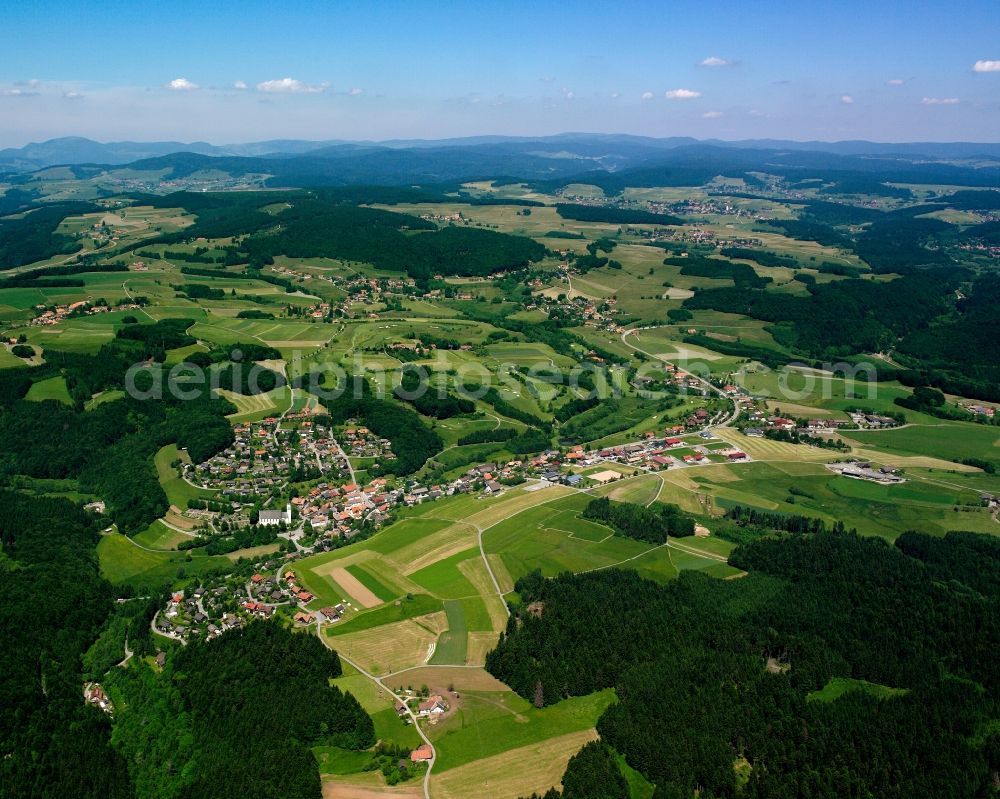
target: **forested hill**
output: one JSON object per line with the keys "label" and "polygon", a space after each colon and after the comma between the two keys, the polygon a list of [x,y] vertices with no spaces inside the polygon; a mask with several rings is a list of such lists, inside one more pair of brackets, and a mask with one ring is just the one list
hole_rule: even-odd
{"label": "forested hill", "polygon": [[[295,634],[272,622],[258,622],[209,642],[196,642],[174,653],[161,673],[144,658],[155,653],[149,622],[164,598],[158,593],[116,604],[112,586],[99,576],[95,549],[103,522],[69,501],[0,490],[0,569],[6,596],[0,606],[0,702],[5,714],[0,729],[0,795],[14,799],[132,799],[135,795],[189,799],[320,799],[320,778],[309,745],[321,743],[352,749],[365,749],[374,743],[373,723],[354,698],[328,682],[341,673],[340,659],[314,636]],[[100,678],[118,700],[113,731],[107,716],[82,700],[84,679]],[[96,653],[119,622],[125,625],[128,644],[136,655],[129,669],[116,668],[121,649],[108,660]]]}
{"label": "forested hill", "polygon": [[[504,270],[523,267],[544,257],[545,247],[527,237],[501,233],[481,228],[447,226],[439,230],[436,224],[413,215],[360,206],[358,202],[381,202],[414,199],[412,190],[366,190],[227,194],[205,194],[182,192],[147,201],[158,207],[181,207],[197,215],[195,224],[177,233],[164,235],[148,243],[172,243],[197,237],[240,237],[240,243],[229,248],[226,258],[227,265],[246,264],[257,267],[272,263],[275,255],[298,257],[326,257],[367,263],[424,281],[435,274],[448,275],[485,276]],[[268,213],[261,209],[284,201],[288,206],[279,212]]]}
{"label": "forested hill", "polygon": [[994,656],[1000,643],[1000,542],[971,534],[952,534],[941,540],[907,533],[897,547],[844,532],[761,539],[734,552],[730,562],[751,572],[745,579],[722,582],[688,571],[667,587],[654,584],[629,571],[604,571],[545,580],[537,572],[516,583],[520,601],[496,650],[489,654],[486,668],[528,699],[540,705],[614,686],[620,699],[597,723],[601,737],[658,787],[656,797],[787,797],[792,796],[973,797],[990,795],[1000,770],[1000,664]]}
{"label": "forested hill", "polygon": [[[232,429],[225,415],[235,409],[228,401],[207,396],[184,403],[165,392],[162,400],[142,400],[126,396],[85,411],[85,401],[101,391],[124,388],[126,371],[132,364],[149,359],[163,362],[166,349],[194,343],[185,332],[192,320],[170,319],[148,325],[125,327],[95,355],[47,350],[45,366],[0,374],[0,420],[7,434],[0,441],[0,476],[21,475],[38,478],[74,478],[106,502],[108,515],[124,533],[136,533],[167,512],[168,502],[152,464],[152,457],[160,447],[173,442],[187,449],[198,462],[225,448],[233,439]],[[57,374],[65,378],[73,407],[54,401],[35,402],[24,399],[31,384]]]}
{"label": "forested hill", "polygon": [[100,578],[94,550],[99,537],[98,522],[68,500],[28,496],[6,490],[0,491],[0,574],[5,596],[0,605],[0,702],[4,719],[0,727],[0,795],[17,799],[81,797],[87,799],[129,799],[133,794],[124,759],[109,746],[110,725],[104,715],[82,702],[81,658],[98,634],[113,606],[112,587]]}
{"label": "forested hill", "polygon": [[185,799],[318,799],[321,794],[320,776],[310,746],[320,744],[360,750],[375,744],[374,724],[353,696],[328,683],[342,673],[339,658],[312,635],[296,634],[272,622],[255,622],[245,629],[228,631],[217,640],[196,642],[177,652],[160,675],[146,664],[112,673],[107,681],[127,705],[116,720],[113,742],[126,758],[138,795],[181,797]]}

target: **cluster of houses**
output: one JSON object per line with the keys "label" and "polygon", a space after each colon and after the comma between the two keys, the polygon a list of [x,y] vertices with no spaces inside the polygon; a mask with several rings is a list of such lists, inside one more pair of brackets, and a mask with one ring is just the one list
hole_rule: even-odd
{"label": "cluster of houses", "polygon": [[[659,436],[649,431],[641,441],[605,448],[593,453],[586,453],[579,461],[582,467],[602,462],[614,462],[633,467],[656,471],[679,467],[703,465],[721,462],[739,463],[749,461],[750,457],[747,453],[715,439],[712,433],[705,431],[697,435],[704,443],[699,443],[680,437],[676,434],[684,431],[675,427]],[[607,481],[590,474],[589,479],[595,479],[599,482]],[[615,476],[605,475],[605,479],[617,479],[617,472]],[[573,456],[573,451],[566,458]],[[713,444],[706,443],[715,440]]]}
{"label": "cluster of houses", "polygon": [[282,277],[294,280],[303,280],[310,279],[328,282],[344,290],[348,297],[340,304],[321,303],[310,307],[306,315],[315,318],[323,318],[339,311],[346,313],[351,302],[372,303],[382,301],[384,294],[393,292],[404,293],[414,288],[416,282],[411,278],[380,278],[357,276],[348,278],[337,274],[307,272],[276,264],[271,270]]}
{"label": "cluster of houses", "polygon": [[848,414],[856,427],[863,429],[881,429],[899,426],[900,422],[895,418],[870,412],[862,411],[849,411]]}
{"label": "cluster of houses", "polygon": [[100,246],[119,243],[120,235],[118,229],[112,224],[108,223],[105,218],[95,222],[87,229],[81,230],[77,235],[78,238],[90,238],[96,244]]}
{"label": "cluster of houses", "polygon": [[455,223],[470,224],[470,222],[460,211],[446,214],[424,213],[419,218],[437,223],[451,224]]}
{"label": "cluster of houses", "polygon": [[886,485],[900,484],[906,481],[897,468],[890,466],[876,467],[869,463],[849,461],[827,464],[826,468],[848,478],[868,481]]}
{"label": "cluster of houses", "polygon": [[[547,312],[550,318],[560,318],[564,320],[576,320],[585,326],[620,334],[625,328],[614,319],[619,312],[616,307],[618,301],[613,297],[596,302],[591,298],[580,295],[571,297],[563,295],[554,297],[539,293],[525,306],[526,310],[541,310]],[[564,278],[577,273],[564,263],[559,274]],[[536,279],[537,288],[544,288],[544,283]]]}
{"label": "cluster of houses", "polygon": [[336,436],[344,450],[352,457],[376,458],[380,460],[393,460],[397,456],[392,452],[390,439],[381,437],[371,432],[368,428],[361,426],[349,426]]}
{"label": "cluster of houses", "polygon": [[304,523],[308,523],[314,532],[322,532],[348,537],[352,536],[358,523],[367,521],[380,524],[385,520],[390,509],[402,502],[406,492],[402,489],[389,487],[385,479],[376,478],[363,487],[353,483],[343,485],[321,482],[313,487],[305,494],[292,498],[291,503]]}
{"label": "cluster of houses", "polygon": [[[649,202],[649,210],[656,213],[683,215],[691,216],[695,215],[708,216],[730,216],[738,218],[757,219],[761,218],[762,211],[738,206],[729,201],[716,198],[693,198],[673,203],[657,202]],[[745,239],[745,243],[737,244],[733,246],[759,246],[761,242],[755,239]]]}
{"label": "cluster of houses", "polygon": [[194,638],[215,638],[227,630],[241,627],[255,619],[268,619],[280,612],[298,626],[308,626],[320,623],[338,623],[354,607],[345,601],[311,611],[307,605],[316,599],[313,593],[303,587],[291,565],[300,555],[290,553],[280,559],[265,555],[256,565],[257,569],[249,579],[227,575],[208,585],[199,586],[189,593],[182,590],[175,592],[153,618],[152,626],[156,632],[184,643]]}
{"label": "cluster of houses", "polygon": [[958,245],[958,249],[980,254],[984,254],[992,258],[1000,258],[1000,245],[998,245],[980,240],[975,241],[965,242]]}
{"label": "cluster of houses", "polygon": [[198,587],[189,594],[182,590],[173,593],[163,608],[154,616],[153,627],[160,634],[185,642],[192,634],[212,638],[222,634],[226,630],[242,626],[244,622],[241,610],[266,618],[273,614],[273,606],[265,612],[255,606],[252,610],[242,605],[234,589],[228,585],[220,585],[213,588]]}
{"label": "cluster of houses", "polygon": [[431,694],[423,698],[413,695],[412,690],[407,690],[407,702],[397,701],[395,705],[395,711],[401,718],[408,717],[411,711],[419,718],[432,720],[432,722],[449,711],[451,707],[450,703],[442,696],[438,694]]}
{"label": "cluster of houses", "polygon": [[70,303],[51,306],[43,304],[34,306],[35,317],[28,322],[28,326],[52,326],[70,318],[107,313],[112,311],[137,310],[140,306],[134,303],[123,303],[113,306],[103,302],[93,303],[87,300],[81,300]]}
{"label": "cluster of houses", "polygon": [[308,419],[296,420],[297,439],[294,443],[288,438],[292,433],[280,429],[279,418],[269,417],[259,422],[237,424],[234,428],[234,441],[232,445],[203,463],[189,468],[191,479],[205,487],[219,490],[222,496],[236,503],[250,503],[272,494],[287,482],[290,474],[300,471],[314,472],[323,475],[338,474],[348,471],[347,461],[331,430]]}
{"label": "cluster of houses", "polygon": [[996,412],[996,408],[976,403],[970,403],[962,405],[965,410],[975,415],[982,416],[989,419],[994,419]]}
{"label": "cluster of houses", "polygon": [[[437,348],[437,344],[433,342],[426,343],[420,339],[412,339],[414,340],[398,341],[387,345],[387,349],[397,354],[405,355],[411,353],[419,359],[430,358]],[[458,347],[460,351],[471,351],[474,347],[468,343],[461,343]]]}
{"label": "cluster of houses", "polygon": [[[634,376],[632,383],[638,391],[654,391],[671,386],[678,388],[683,395],[707,396],[708,392],[703,381],[694,375],[683,371],[673,363],[664,363],[656,366],[665,372],[661,380],[646,374]],[[688,427],[702,426],[710,416],[704,409],[699,409],[700,412],[690,415],[686,421]],[[735,386],[727,386],[724,393],[734,401],[738,401],[739,388]],[[692,329],[687,332],[697,332]]]}
{"label": "cluster of houses", "polygon": [[306,609],[306,604],[315,599],[314,595],[300,585],[293,570],[287,565],[298,556],[290,553],[282,561],[263,560],[248,581],[230,576],[221,578],[218,584],[197,587],[189,593],[182,590],[174,593],[153,619],[153,629],[163,635],[184,642],[194,637],[215,638],[227,630],[242,627],[251,619],[270,619],[281,608],[286,608],[295,623],[305,625],[318,621],[339,622],[347,607],[342,604],[312,612]]}

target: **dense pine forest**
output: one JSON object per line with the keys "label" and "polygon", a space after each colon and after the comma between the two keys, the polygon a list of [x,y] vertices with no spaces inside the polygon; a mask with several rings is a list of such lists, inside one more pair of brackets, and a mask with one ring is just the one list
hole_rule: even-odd
{"label": "dense pine forest", "polygon": [[32,497],[4,489],[0,494],[0,568],[5,596],[0,608],[0,699],[5,721],[0,727],[0,793],[12,799],[53,799],[71,796],[98,799],[127,799],[134,795],[124,759],[109,745],[110,725],[105,715],[82,702],[82,658],[102,628],[113,607],[112,587],[99,577],[95,548],[99,536],[97,520],[67,500]]}
{"label": "dense pine forest", "polygon": [[328,683],[341,673],[340,660],[314,636],[292,633],[272,622],[256,622],[241,630],[230,630],[216,641],[195,643],[177,651],[160,675],[149,665],[113,672],[108,679],[127,704],[116,723],[112,743],[125,757],[138,797],[177,797],[181,799],[242,799],[247,796],[298,799],[313,799],[321,795],[320,778],[310,746],[319,743],[360,750],[375,745],[373,723],[354,698]]}
{"label": "dense pine forest", "polygon": [[619,699],[597,723],[602,738],[657,787],[655,797],[922,796],[977,797],[994,792],[1000,763],[1000,735],[996,731],[1000,678],[995,653],[1000,642],[1000,546],[994,538],[954,533],[941,540],[910,532],[895,545],[842,532],[769,535],[737,549],[729,561],[750,572],[742,580],[718,581],[688,571],[665,587],[628,572],[614,570],[544,579],[536,572],[515,585],[520,601],[496,650],[489,654],[486,668],[529,700],[543,705],[613,686]]}

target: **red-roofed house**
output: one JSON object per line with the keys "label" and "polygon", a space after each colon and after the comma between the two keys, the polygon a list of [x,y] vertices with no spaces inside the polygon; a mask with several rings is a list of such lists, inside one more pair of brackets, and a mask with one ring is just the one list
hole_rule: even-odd
{"label": "red-roofed house", "polygon": [[437,695],[433,695],[418,705],[418,713],[422,716],[428,716],[434,714],[439,714],[443,713],[447,710],[447,706],[441,696]]}
{"label": "red-roofed house", "polygon": [[432,760],[434,756],[433,750],[431,746],[427,744],[424,744],[419,747],[411,751],[410,758],[412,763],[425,762]]}

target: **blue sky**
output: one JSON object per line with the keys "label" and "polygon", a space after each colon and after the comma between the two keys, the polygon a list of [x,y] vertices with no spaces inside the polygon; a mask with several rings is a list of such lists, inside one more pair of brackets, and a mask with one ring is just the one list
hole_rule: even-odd
{"label": "blue sky", "polygon": [[431,138],[484,134],[538,135],[569,131],[623,132],[656,136],[688,135],[704,138],[870,139],[883,141],[1000,140],[1000,2],[738,2],[398,2],[221,2],[101,3],[5,0],[0,29],[0,147],[58,136],[81,135],[99,139],[246,141],[274,138],[343,139]]}

